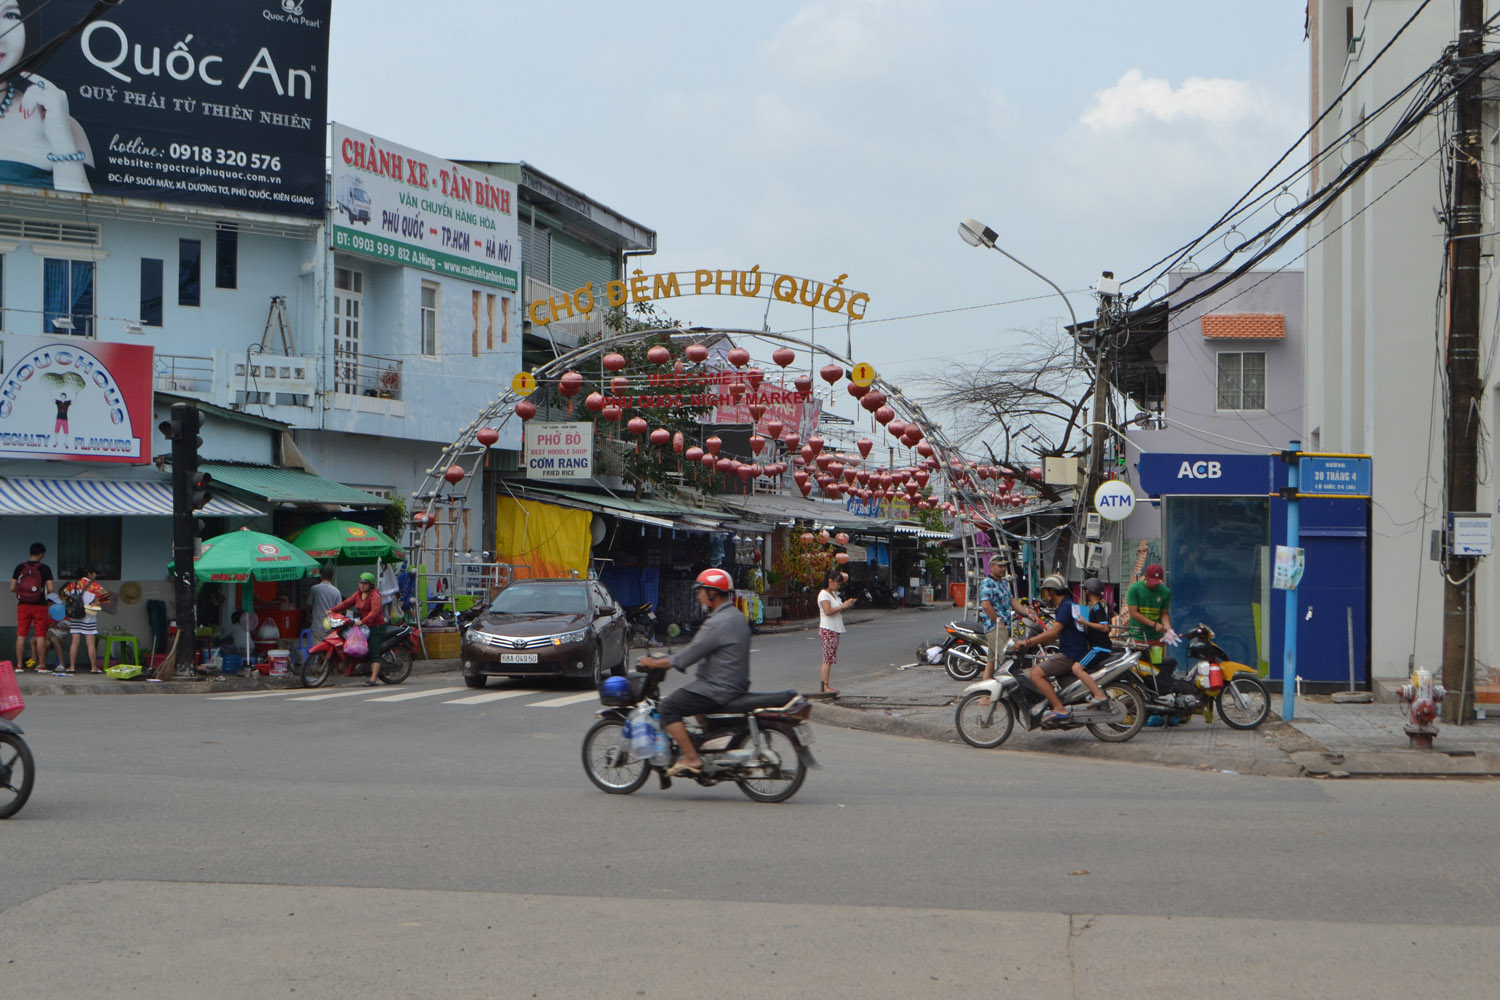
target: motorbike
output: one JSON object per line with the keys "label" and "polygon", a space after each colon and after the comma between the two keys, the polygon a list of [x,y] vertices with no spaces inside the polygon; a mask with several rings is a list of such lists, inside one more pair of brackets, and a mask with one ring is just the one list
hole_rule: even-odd
{"label": "motorbike", "polygon": [[869,608],[896,608],[899,603],[892,590],[884,581],[877,578],[871,581],[858,596],[858,606]]}
{"label": "motorbike", "polygon": [[1270,692],[1253,667],[1230,660],[1225,651],[1214,642],[1215,634],[1209,626],[1201,623],[1181,635],[1187,643],[1188,670],[1185,676],[1177,674],[1175,659],[1154,665],[1147,659],[1138,661],[1134,669],[1139,678],[1148,716],[1161,716],[1166,724],[1184,721],[1201,712],[1206,723],[1211,723],[1215,712],[1231,728],[1243,730],[1255,729],[1269,717],[1271,703]]}
{"label": "motorbike", "polygon": [[388,626],[379,651],[371,649],[364,657],[345,655],[344,650],[350,628],[358,627],[356,622],[339,614],[331,614],[323,620],[327,633],[320,642],[311,647],[299,668],[298,677],[303,687],[315,688],[325,683],[332,673],[336,661],[342,662],[344,676],[352,676],[360,665],[378,658],[380,666],[380,681],[389,684],[400,684],[410,675],[415,655],[420,649],[420,636],[417,628],[409,623],[398,626]]}
{"label": "motorbike", "polygon": [[955,723],[960,736],[970,745],[981,748],[998,747],[1008,739],[1018,718],[1026,730],[1058,731],[1087,727],[1091,734],[1104,742],[1124,742],[1134,737],[1146,723],[1146,706],[1132,672],[1142,653],[1138,650],[1117,651],[1089,673],[1110,701],[1101,707],[1081,707],[1090,696],[1082,681],[1075,678],[1058,693],[1063,705],[1071,707],[1071,717],[1044,723],[1043,717],[1051,705],[1027,675],[1033,656],[1018,652],[1011,638],[999,655],[1010,663],[989,680],[978,681],[964,688],[955,712]]}
{"label": "motorbike", "polygon": [[[810,749],[814,736],[808,721],[811,704],[797,691],[748,693],[721,707],[718,711],[700,717],[697,727],[689,719],[689,734],[705,765],[695,781],[705,787],[731,781],[752,801],[772,803],[788,800],[801,788],[808,770],[820,768]],[[654,770],[662,789],[670,788],[673,780],[664,773],[678,755],[675,747],[668,747],[661,762],[634,754],[626,723],[636,705],[646,705],[653,714],[660,699],[659,685],[667,671],[656,668],[629,672],[624,679],[628,685],[623,694],[609,696],[601,684],[601,709],[582,740],[582,763],[594,785],[609,794],[630,794],[641,788]]]}
{"label": "motorbike", "polygon": [[649,646],[655,639],[656,619],[653,602],[624,607],[624,612],[628,625],[629,645],[634,645]]}
{"label": "motorbike", "polygon": [[955,681],[969,681],[980,675],[987,662],[987,641],[978,621],[951,621],[944,627],[948,637],[941,645],[941,655],[947,675]]}
{"label": "motorbike", "polygon": [[24,806],[32,790],[34,779],[34,761],[30,750],[22,735],[23,729],[11,719],[0,718],[0,819],[10,818]]}

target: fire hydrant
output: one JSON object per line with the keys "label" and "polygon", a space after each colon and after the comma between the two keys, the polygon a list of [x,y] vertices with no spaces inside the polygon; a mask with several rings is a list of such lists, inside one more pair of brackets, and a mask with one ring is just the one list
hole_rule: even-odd
{"label": "fire hydrant", "polygon": [[1424,669],[1413,670],[1409,682],[1397,689],[1400,701],[1410,703],[1408,724],[1404,728],[1412,747],[1430,749],[1433,745],[1433,739],[1438,732],[1436,724],[1437,706],[1444,698],[1445,690],[1441,684],[1435,683],[1431,672]]}

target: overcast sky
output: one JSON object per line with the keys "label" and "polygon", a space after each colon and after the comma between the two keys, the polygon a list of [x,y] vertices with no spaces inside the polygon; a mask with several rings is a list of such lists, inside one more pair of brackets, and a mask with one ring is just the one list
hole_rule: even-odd
{"label": "overcast sky", "polygon": [[[871,295],[867,321],[854,326],[854,355],[899,380],[944,358],[973,362],[1013,341],[1016,330],[1067,319],[1062,301],[1041,282],[993,252],[971,249],[955,235],[959,220],[973,215],[1000,232],[999,244],[1067,290],[1086,290],[1104,268],[1128,277],[1205,229],[1307,126],[1305,0],[1137,0],[1133,3],[996,0],[761,0],[752,3],[446,0],[336,0],[332,21],[330,118],[429,153],[456,159],[524,160],[659,233],[659,254],[645,271],[752,267],[828,281],[847,272],[847,285]],[[686,297],[664,307],[678,321],[759,328],[765,306]],[[772,330],[807,331],[808,310],[775,304],[768,319]],[[1072,300],[1079,317],[1093,315],[1093,299],[1082,293]]]}

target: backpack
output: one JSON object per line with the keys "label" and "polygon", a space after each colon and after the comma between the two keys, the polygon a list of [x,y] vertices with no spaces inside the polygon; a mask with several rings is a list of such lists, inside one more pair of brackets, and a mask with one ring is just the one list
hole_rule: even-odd
{"label": "backpack", "polygon": [[43,595],[44,581],[40,562],[29,560],[23,564],[16,578],[18,600],[23,603],[42,603]]}
{"label": "backpack", "polygon": [[85,602],[86,593],[81,590],[77,590],[70,587],[63,592],[63,598],[65,617],[70,620],[81,620],[86,617]]}

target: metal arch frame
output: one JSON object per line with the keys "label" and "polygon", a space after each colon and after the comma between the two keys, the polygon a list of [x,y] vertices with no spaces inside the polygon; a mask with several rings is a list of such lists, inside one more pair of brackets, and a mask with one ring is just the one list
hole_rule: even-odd
{"label": "metal arch frame", "polygon": [[[479,412],[427,472],[422,488],[412,494],[412,499],[421,503],[422,524],[413,519],[417,511],[409,511],[405,534],[408,559],[419,562],[423,554],[442,550],[424,543],[438,508],[465,506],[469,489],[490,448],[477,442],[476,433],[487,425],[501,430],[515,416],[514,407],[524,396],[510,388]],[[721,335],[744,340],[752,339],[797,347],[843,365],[846,373],[854,366],[852,359],[813,341],[786,334],[738,328],[674,327],[611,334],[558,355],[532,371],[539,387],[574,368],[580,362],[609,348],[661,337],[707,337]],[[964,487],[959,478],[976,467],[928,416],[922,406],[877,374],[869,386],[882,392],[897,414],[920,425],[938,463],[938,470],[950,496],[982,510],[989,523],[999,531],[1001,516],[982,490]],[[971,550],[968,531],[960,533],[966,574],[975,553]],[[445,477],[446,470],[456,465],[465,471],[461,480],[450,484]],[[964,523],[970,519],[961,512],[955,519]]]}

